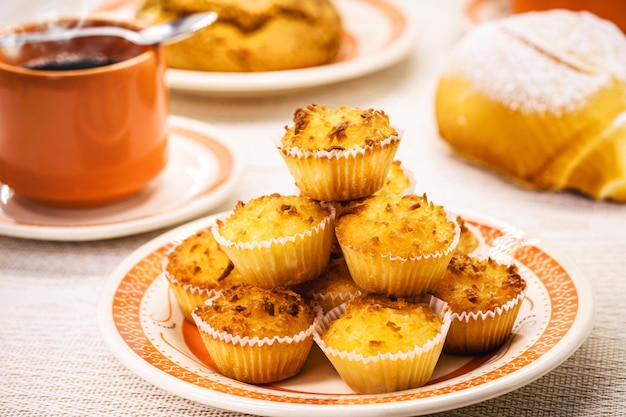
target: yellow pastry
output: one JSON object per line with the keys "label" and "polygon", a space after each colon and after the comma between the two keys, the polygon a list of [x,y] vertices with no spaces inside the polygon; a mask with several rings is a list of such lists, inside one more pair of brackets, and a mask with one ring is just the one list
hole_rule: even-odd
{"label": "yellow pastry", "polygon": [[312,280],[308,281],[293,288],[297,292],[303,295],[306,299],[311,301],[320,305],[323,311],[328,311],[336,307],[362,292],[352,278],[349,271],[344,258],[340,251],[336,252],[331,252],[331,257],[327,267],[320,276]]}
{"label": "yellow pastry", "polygon": [[480,242],[478,238],[467,226],[464,220],[459,216],[457,216],[457,222],[460,228],[460,232],[459,241],[455,250],[457,253],[470,254],[476,250],[479,246]]}
{"label": "yellow pastry", "polygon": [[[405,195],[413,193],[415,186],[415,180],[412,171],[406,167],[398,160],[394,160],[391,165],[386,179],[382,188],[372,195]],[[337,218],[339,218],[344,211],[349,210],[352,206],[360,204],[362,201],[370,196],[359,198],[360,199],[341,201],[335,201],[329,202],[335,209]]]}
{"label": "yellow pastry", "polygon": [[492,259],[480,259],[457,253],[452,259],[443,278],[436,283],[433,294],[448,304],[452,314],[452,323],[443,349],[447,352],[457,354],[482,354],[501,347],[510,335],[525,295],[526,283],[519,273],[515,265],[504,265]]}
{"label": "yellow pastry", "polygon": [[224,290],[205,304],[196,308],[192,314],[208,353],[221,373],[236,380],[257,384],[274,382],[288,378],[298,373],[306,360],[313,342],[313,334],[317,313],[295,292],[283,288],[265,289],[244,285],[240,285]]}
{"label": "yellow pastry", "polygon": [[278,194],[272,194],[254,198],[245,203],[239,201],[234,209],[222,218],[216,221],[216,226],[211,229],[222,250],[226,252],[243,277],[246,283],[265,288],[294,285],[310,280],[320,275],[328,263],[334,238],[334,222],[335,212],[333,207],[303,196],[286,196]]}
{"label": "yellow pastry", "polygon": [[284,70],[316,66],[331,62],[338,55],[342,38],[342,18],[331,0],[145,0],[137,13],[138,19],[146,24],[150,24],[173,19],[196,12],[215,11],[219,19],[212,25],[185,39],[165,46],[167,65],[173,68],[198,71],[249,72]]}
{"label": "yellow pastry", "polygon": [[295,111],[292,126],[286,127],[286,131],[277,147],[302,194],[316,200],[331,201],[340,201],[351,200],[372,195],[383,187],[400,141],[400,134],[390,125],[388,116],[382,111],[378,110],[344,106],[334,109],[324,106],[310,105]]}
{"label": "yellow pastry", "polygon": [[382,188],[377,192],[381,194],[404,195],[413,193],[415,186],[415,181],[413,173],[410,169],[403,165],[400,160],[394,160],[390,166],[389,172]]}
{"label": "yellow pastry", "polygon": [[191,311],[196,307],[201,305],[218,291],[243,282],[243,278],[224,251],[219,247],[210,230],[206,229],[186,238],[169,253],[164,262],[164,274],[168,281],[177,301],[178,305],[186,319],[192,322]]}
{"label": "yellow pastry", "polygon": [[443,275],[458,243],[460,230],[454,216],[447,212],[443,206],[435,205],[424,196],[410,195],[401,196],[383,195],[373,196],[345,211],[336,223],[335,234],[345,258],[352,277],[359,287],[366,291],[399,297],[410,297],[428,293],[433,283]]}
{"label": "yellow pastry", "polygon": [[575,190],[597,199],[607,199],[624,202],[626,198],[626,38],[616,26],[589,13],[559,10],[514,15],[477,26],[456,45],[439,79],[435,100],[436,119],[441,137],[458,153],[529,187],[546,190]]}
{"label": "yellow pastry", "polygon": [[391,299],[385,296],[370,294],[361,294],[327,313],[322,320],[315,333],[315,341],[331,362],[341,377],[355,392],[363,394],[381,393],[419,387],[425,384],[431,376],[441,353],[450,320],[443,310],[435,311],[431,305],[423,302],[411,302],[404,299]]}

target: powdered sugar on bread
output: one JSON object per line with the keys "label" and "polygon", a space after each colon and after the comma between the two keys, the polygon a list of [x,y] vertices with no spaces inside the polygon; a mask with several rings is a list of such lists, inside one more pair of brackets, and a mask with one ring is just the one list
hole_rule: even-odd
{"label": "powdered sugar on bread", "polygon": [[486,23],[476,28],[461,41],[451,56],[451,60],[444,75],[449,76],[459,75],[469,80],[474,88],[494,100],[516,111],[527,113],[552,113],[557,115],[582,108],[590,97],[601,88],[610,85],[616,79],[626,83],[626,39],[616,26],[589,13],[554,10],[547,12],[522,14]]}

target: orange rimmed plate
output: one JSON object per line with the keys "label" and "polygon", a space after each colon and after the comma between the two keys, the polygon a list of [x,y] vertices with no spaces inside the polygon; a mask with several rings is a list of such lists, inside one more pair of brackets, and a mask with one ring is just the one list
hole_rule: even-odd
{"label": "orange rimmed plate", "polygon": [[162,260],[169,249],[189,235],[209,226],[216,216],[207,217],[177,228],[151,241],[133,253],[113,272],[102,293],[99,308],[99,324],[105,340],[117,358],[139,376],[173,394],[211,406],[238,412],[272,416],[317,416],[324,413],[335,416],[412,416],[444,411],[482,401],[516,389],[533,381],[553,369],[570,356],[584,342],[593,324],[594,304],[591,286],[572,262],[539,244],[511,226],[473,214],[459,212],[467,224],[480,238],[479,254],[498,257],[515,262],[528,284],[527,294],[510,339],[499,351],[484,356],[464,357],[443,354],[428,385],[417,389],[373,395],[357,395],[346,386],[323,355],[315,346],[302,371],[296,376],[280,383],[259,386],[239,382],[218,374],[205,350],[194,326],[185,321],[161,271]]}
{"label": "orange rimmed plate", "polygon": [[[299,69],[261,72],[217,72],[168,69],[166,76],[168,84],[172,89],[189,93],[216,96],[258,96],[296,91],[356,78],[389,67],[409,55],[413,49],[416,39],[418,26],[411,18],[410,14],[392,0],[336,0],[335,3],[343,19],[344,32],[341,48],[337,57],[328,64]],[[96,13],[132,19],[137,9],[137,1],[117,0],[105,0],[95,11]]]}
{"label": "orange rimmed plate", "polygon": [[84,241],[104,239],[130,235],[182,223],[206,214],[229,196],[237,182],[241,169],[241,163],[230,139],[210,124],[178,116],[170,116],[168,121],[170,129],[168,162],[162,173],[141,191],[125,200],[101,207],[85,209],[67,209],[43,206],[29,201],[14,194],[10,187],[0,182],[0,235],[33,239],[67,241]]}

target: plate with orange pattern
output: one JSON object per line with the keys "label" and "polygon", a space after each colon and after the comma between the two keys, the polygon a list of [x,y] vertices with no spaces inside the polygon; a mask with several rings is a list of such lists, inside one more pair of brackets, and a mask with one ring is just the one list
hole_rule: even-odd
{"label": "plate with orange pattern", "polygon": [[206,351],[195,326],[184,319],[161,269],[163,260],[169,250],[188,236],[211,225],[217,216],[209,216],[176,228],[152,240],[128,256],[114,271],[105,285],[99,304],[98,319],[103,336],[115,356],[132,371],[151,383],[171,393],[203,404],[230,411],[269,416],[317,416],[325,414],[336,416],[412,416],[444,411],[465,406],[504,394],[530,383],[555,368],[575,352],[584,341],[592,328],[595,308],[590,284],[572,261],[554,252],[514,227],[490,218],[459,211],[467,225],[479,238],[480,244],[475,256],[489,256],[516,264],[527,283],[527,293],[510,338],[501,349],[483,356],[466,356],[442,355],[430,380],[421,388],[371,395],[356,394],[340,378],[330,363],[315,345],[299,375],[274,384],[254,385],[233,380],[220,374]]}
{"label": "plate with orange pattern", "polygon": [[[257,72],[220,72],[168,69],[166,76],[168,84],[172,89],[191,93],[218,96],[255,96],[295,91],[313,87],[347,80],[366,75],[390,66],[407,56],[412,51],[416,38],[418,25],[411,21],[411,15],[391,0],[335,0],[335,4],[342,18],[343,34],[340,51],[333,61],[327,64],[311,67],[288,70]],[[136,12],[138,2],[125,0],[105,0],[95,11],[95,13],[131,18]]]}

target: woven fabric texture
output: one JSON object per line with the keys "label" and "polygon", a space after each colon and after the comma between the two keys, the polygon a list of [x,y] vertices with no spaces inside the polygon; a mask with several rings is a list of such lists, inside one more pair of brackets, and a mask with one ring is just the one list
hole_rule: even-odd
{"label": "woven fabric texture", "polygon": [[[581,347],[561,364],[533,382],[496,398],[476,398],[476,404],[443,412],[437,416],[466,417],[517,416],[533,417],[562,416],[624,416],[626,397],[626,205],[593,201],[572,193],[550,193],[527,190],[457,157],[439,140],[434,122],[432,100],[438,72],[445,61],[446,52],[470,25],[464,17],[464,0],[403,0],[419,27],[414,53],[410,57],[380,72],[341,83],[269,97],[225,98],[172,92],[171,113],[210,123],[229,136],[243,159],[243,174],[236,189],[216,212],[232,207],[237,201],[272,192],[292,193],[294,184],[271,140],[290,122],[295,109],[313,103],[335,107],[343,104],[384,109],[394,124],[405,131],[396,157],[415,173],[417,194],[425,192],[436,203],[489,216],[514,225],[573,260],[594,289],[597,309],[593,329]],[[241,413],[213,408],[173,395],[134,374],[108,349],[98,326],[97,309],[102,289],[114,269],[135,249],[165,232],[169,228],[102,241],[62,242],[0,237],[0,415],[7,417],[39,416],[52,417],[70,416],[235,417]]]}

